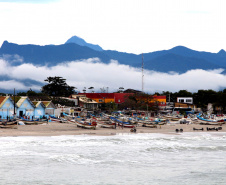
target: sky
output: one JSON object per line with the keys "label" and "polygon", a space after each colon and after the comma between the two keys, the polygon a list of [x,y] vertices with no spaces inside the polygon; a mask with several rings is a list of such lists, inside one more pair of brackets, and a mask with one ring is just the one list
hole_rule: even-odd
{"label": "sky", "polygon": [[[226,0],[0,0],[0,45],[5,40],[10,42],[19,44],[56,45],[63,44],[71,37],[75,35],[84,39],[86,42],[99,45],[104,49],[138,54],[167,49],[180,45],[199,51],[217,52],[222,49],[226,49],[226,10]],[[9,77],[4,80],[0,81],[0,86],[2,89],[11,90],[15,87],[18,91],[31,89],[38,91],[41,89],[41,85],[27,85],[22,81],[28,79],[43,83],[48,76],[61,76],[67,79],[68,84],[76,87],[80,91],[91,86],[95,87],[95,91],[100,91],[100,88],[108,88],[110,92],[116,91],[119,87],[141,90],[141,69],[119,64],[116,60],[108,64],[104,64],[97,58],[90,59],[79,61],[71,61],[56,65],[52,67],[44,66],[37,66],[23,63],[23,58],[17,55],[0,58],[0,76]],[[217,91],[226,87],[226,76],[221,73],[223,69],[215,69],[210,71],[200,70],[192,70],[182,74],[173,73],[162,73],[155,71],[144,70],[144,91],[150,93],[166,91],[175,92],[181,90],[187,90],[192,92],[196,92],[200,89],[212,89]],[[7,57],[20,61],[22,65],[13,66],[9,63]]]}
{"label": "sky", "polygon": [[221,49],[226,49],[226,29],[225,18],[226,0],[126,0],[0,0],[0,44],[5,40],[13,43],[24,44],[36,44],[41,45],[56,44],[56,45],[65,43],[69,38],[75,35],[80,37],[90,43],[99,45],[104,49],[116,50],[131,53],[144,53],[171,48],[180,45],[193,49],[201,51],[217,52]]}

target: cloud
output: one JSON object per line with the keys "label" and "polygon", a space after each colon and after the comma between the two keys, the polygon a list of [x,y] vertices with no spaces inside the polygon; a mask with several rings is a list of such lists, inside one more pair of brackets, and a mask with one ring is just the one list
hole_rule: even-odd
{"label": "cloud", "polygon": [[[3,81],[1,87],[5,89],[18,88],[26,90],[30,88],[34,90],[38,90],[42,87],[36,84],[27,86],[23,81],[30,80],[37,81],[42,84],[46,78],[50,76],[60,76],[66,79],[66,80],[69,85],[77,87],[80,91],[84,88],[94,87],[96,91],[100,91],[100,88],[109,88],[109,92],[117,91],[119,87],[130,88],[140,90],[142,86],[141,69],[120,64],[116,61],[112,60],[109,64],[102,63],[98,58],[83,60],[73,61],[60,64],[52,67],[42,66],[36,66],[32,64],[23,64],[16,66],[11,66],[6,60],[0,60],[0,75],[9,77],[13,79],[13,81]],[[221,75],[222,69],[209,70],[209,71],[199,69],[197,70],[192,70],[185,72],[187,73],[180,74],[173,72],[169,73],[165,73],[154,71],[144,70],[144,91],[150,93],[166,91],[170,91],[175,92],[184,89],[193,92],[195,92],[200,89],[212,89],[217,91],[222,87],[226,87],[226,76],[222,74]],[[15,83],[17,79],[18,83]]]}
{"label": "cloud", "polygon": [[3,60],[10,61],[12,63],[22,63],[24,61],[23,57],[20,56],[16,54],[12,55],[7,54],[3,54],[2,57]]}
{"label": "cloud", "polygon": [[15,87],[18,90],[28,90],[30,87],[32,90],[36,90],[36,91],[40,90],[40,86],[34,85],[30,85],[29,88],[26,86],[21,82],[20,82],[13,80],[9,80],[5,81],[0,81],[0,89],[12,91]]}
{"label": "cloud", "polygon": [[13,3],[46,3],[60,1],[58,0],[0,0],[0,2]]}
{"label": "cloud", "polygon": [[212,12],[204,11],[188,11],[185,13],[192,14],[208,14]]}

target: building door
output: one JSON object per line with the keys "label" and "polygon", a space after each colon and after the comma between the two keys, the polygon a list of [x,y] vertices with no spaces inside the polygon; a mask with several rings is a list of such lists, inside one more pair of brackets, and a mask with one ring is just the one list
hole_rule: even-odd
{"label": "building door", "polygon": [[19,116],[22,117],[23,117],[23,111],[19,111]]}

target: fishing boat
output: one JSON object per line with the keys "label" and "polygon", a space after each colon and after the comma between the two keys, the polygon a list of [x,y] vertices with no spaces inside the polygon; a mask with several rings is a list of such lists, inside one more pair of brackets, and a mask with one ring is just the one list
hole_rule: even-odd
{"label": "fishing boat", "polygon": [[153,128],[157,128],[157,125],[149,124],[145,123],[141,126],[146,127]]}
{"label": "fishing boat", "polygon": [[132,128],[136,126],[128,122],[125,122],[119,119],[112,117],[109,118],[112,120],[113,120],[118,123],[118,126],[121,126],[127,128]]}
{"label": "fishing boat", "polygon": [[96,122],[98,126],[104,128],[115,128],[116,124],[115,122],[110,119],[107,119],[104,121],[97,119],[95,119],[95,124]]}
{"label": "fishing boat", "polygon": [[75,125],[76,123],[77,127],[79,127],[87,129],[94,129],[95,130],[96,129],[96,125],[93,125],[80,122],[76,121],[75,120]]}
{"label": "fishing boat", "polygon": [[171,125],[180,124],[180,123],[179,119],[178,121],[169,121],[171,120],[167,121],[166,122],[167,125]]}
{"label": "fishing boat", "polygon": [[165,122],[166,120],[167,119],[159,118],[155,118],[155,120],[153,121],[158,122]]}
{"label": "fishing boat", "polygon": [[203,131],[205,129],[201,128],[193,128],[194,131],[198,131],[196,130],[200,131],[199,130]]}
{"label": "fishing boat", "polygon": [[82,121],[84,120],[75,120],[74,122],[77,126],[78,127],[89,129],[94,129],[95,130],[97,125],[96,121],[92,119],[85,119],[87,120]]}
{"label": "fishing boat", "polygon": [[0,128],[5,129],[17,129],[18,128],[17,125],[0,125]]}
{"label": "fishing boat", "polygon": [[130,124],[120,123],[118,123],[118,127],[119,126],[127,128],[134,128],[135,126]]}
{"label": "fishing boat", "polygon": [[211,122],[199,120],[199,124],[202,125],[220,125],[221,127],[222,123],[223,122]]}
{"label": "fishing boat", "polygon": [[170,119],[172,121],[178,121],[183,118],[176,117],[178,118],[175,117]]}
{"label": "fishing boat", "polygon": [[28,119],[22,118],[24,117],[19,118],[23,121],[30,121],[28,122],[33,121],[39,121],[39,118],[35,120]]}
{"label": "fishing boat", "polygon": [[38,122],[34,121],[25,121],[24,124],[27,125],[38,125]]}
{"label": "fishing boat", "polygon": [[4,122],[0,122],[0,125],[17,125],[17,121],[6,121]]}
{"label": "fishing boat", "polygon": [[198,121],[199,123],[203,125],[220,125],[224,124],[225,120],[224,122],[224,119],[214,120],[216,119],[206,119],[202,117],[199,115],[198,117],[197,115]]}
{"label": "fishing boat", "polygon": [[104,124],[98,124],[100,127],[105,128],[110,128],[114,129],[115,128],[115,124],[110,124],[104,123],[106,124],[102,123]]}

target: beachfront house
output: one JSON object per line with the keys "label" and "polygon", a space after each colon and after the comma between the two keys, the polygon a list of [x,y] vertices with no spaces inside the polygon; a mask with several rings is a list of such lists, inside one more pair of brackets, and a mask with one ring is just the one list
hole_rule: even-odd
{"label": "beachfront house", "polygon": [[131,95],[133,95],[133,93],[80,93],[77,95],[71,95],[74,96],[78,96],[78,95],[82,96],[82,95],[87,97],[88,98],[93,100],[99,104],[106,103],[114,103],[119,104],[124,103],[126,98],[127,98]]}
{"label": "beachfront house", "polygon": [[177,97],[177,103],[184,103],[189,104],[193,104],[193,97]]}
{"label": "beachfront house", "polygon": [[94,100],[90,98],[89,98],[85,95],[71,95],[71,98],[70,99],[75,102],[75,106],[78,107],[86,108],[89,109],[93,110],[98,108],[98,103]]}
{"label": "beachfront house", "polygon": [[53,101],[42,101],[42,102],[45,106],[45,115],[55,116],[55,110],[58,108],[51,102]]}
{"label": "beachfront house", "polygon": [[27,96],[20,96],[22,97],[17,97],[17,101],[18,100],[16,104],[18,107],[17,112],[17,116],[20,117],[25,117],[29,119],[33,119],[31,118],[34,117],[35,108],[36,108],[35,106],[30,100]]}
{"label": "beachfront house", "polygon": [[[0,119],[8,119],[6,118],[10,119],[13,118],[14,114],[14,102],[11,98],[10,96],[0,96]],[[16,104],[15,105],[15,111],[18,108]]]}
{"label": "beachfront house", "polygon": [[35,106],[34,114],[34,118],[39,118],[44,116],[45,114],[45,108],[46,108],[44,104],[43,105],[42,101],[32,101],[32,102]]}

